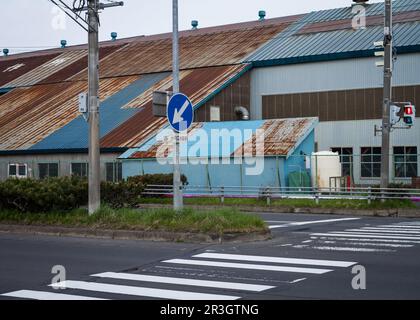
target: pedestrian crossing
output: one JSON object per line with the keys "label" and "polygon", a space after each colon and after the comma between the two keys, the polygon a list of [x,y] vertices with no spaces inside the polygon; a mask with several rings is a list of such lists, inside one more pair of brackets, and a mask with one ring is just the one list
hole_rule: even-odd
{"label": "pedestrian crossing", "polygon": [[411,248],[420,244],[420,222],[401,222],[385,225],[380,225],[374,226],[370,225],[366,225],[359,228],[351,228],[343,230],[336,230],[325,232],[316,232],[310,234],[310,240],[305,241],[300,244],[293,245],[294,248],[307,249],[311,249],[327,251],[356,252],[396,252],[397,250]]}
{"label": "pedestrian crossing", "polygon": [[[67,280],[46,286],[47,288],[39,291],[33,290],[21,290],[2,294],[1,296],[19,299],[52,300],[109,300],[127,297],[154,299],[189,300],[237,300],[243,298],[248,294],[258,294],[277,288],[279,284],[296,285],[310,277],[318,276],[355,265],[358,262],[346,261],[312,259],[293,257],[246,255],[221,252],[207,251],[182,258],[163,260],[134,272],[105,272],[90,275],[87,281],[77,280]],[[246,270],[241,273],[242,278],[235,277],[239,272]],[[180,271],[184,272],[182,276],[177,275]]]}

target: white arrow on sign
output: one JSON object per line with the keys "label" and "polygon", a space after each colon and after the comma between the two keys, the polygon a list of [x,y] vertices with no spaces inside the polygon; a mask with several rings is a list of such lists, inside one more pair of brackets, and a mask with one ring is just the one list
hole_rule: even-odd
{"label": "white arrow on sign", "polygon": [[183,114],[186,110],[189,105],[189,101],[187,99],[184,104],[179,111],[176,108],[175,111],[173,119],[173,124],[176,124],[182,122],[184,119],[182,117]]}

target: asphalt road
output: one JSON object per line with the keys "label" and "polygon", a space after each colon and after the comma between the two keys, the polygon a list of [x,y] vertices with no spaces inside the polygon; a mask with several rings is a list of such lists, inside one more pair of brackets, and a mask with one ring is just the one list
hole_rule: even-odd
{"label": "asphalt road", "polygon": [[[325,215],[261,214],[272,228],[273,240],[263,242],[208,245],[177,243],[165,243],[138,241],[125,241],[0,234],[0,299],[135,299],[202,299],[206,300],[245,299],[267,300],[292,299],[420,299],[420,220],[408,219],[353,217]],[[65,280],[58,285],[66,289],[55,289],[50,286],[55,275],[51,272],[54,265],[63,265],[66,271]],[[354,289],[352,283],[363,287],[365,278],[366,289]]]}

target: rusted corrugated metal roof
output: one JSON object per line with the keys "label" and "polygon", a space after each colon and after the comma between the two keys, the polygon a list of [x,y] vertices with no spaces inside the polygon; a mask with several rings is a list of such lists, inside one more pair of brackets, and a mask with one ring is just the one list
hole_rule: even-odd
{"label": "rusted corrugated metal roof", "polygon": [[55,58],[50,60],[28,72],[15,79],[4,85],[4,87],[10,87],[12,88],[29,86],[34,85],[49,77],[63,69],[68,67],[79,60],[83,58],[86,54],[86,50],[82,50],[78,51],[70,51],[63,53]]}
{"label": "rusted corrugated metal roof", "polygon": [[[293,19],[288,19],[275,24],[253,23],[251,27],[226,30],[222,28],[204,32],[200,30],[194,31],[189,31],[187,35],[180,37],[180,56],[181,70],[212,66],[228,65],[241,63],[244,58],[287,27]],[[172,39],[167,36],[145,37],[132,42],[118,50],[101,61],[100,67],[101,77],[107,77],[138,74],[154,73],[172,70]],[[74,79],[86,79],[86,74],[74,76]]]}
{"label": "rusted corrugated metal roof", "polygon": [[[77,82],[39,85],[28,88],[21,88],[15,89],[5,95],[0,97],[0,150],[20,150],[29,148],[49,135],[67,124],[78,116],[78,94],[87,90],[87,83],[83,81]],[[122,89],[136,80],[137,76],[104,79],[100,81],[100,99],[104,100]]]}
{"label": "rusted corrugated metal roof", "polygon": [[[317,118],[293,118],[289,119],[282,119],[266,120],[260,130],[253,134],[252,138],[247,141],[231,155],[233,156],[250,155],[258,155],[256,148],[256,141],[264,140],[264,147],[263,154],[264,156],[289,155],[296,146],[303,138],[311,128],[313,128],[317,121]],[[262,150],[258,150],[260,153]]]}
{"label": "rusted corrugated metal roof", "polygon": [[42,55],[31,57],[20,58],[8,59],[0,59],[0,87],[7,87],[6,84],[19,77],[42,65],[48,61],[52,60],[58,56],[58,54],[51,54],[47,55]]}
{"label": "rusted corrugated metal roof", "polygon": [[[129,103],[126,107],[135,108],[141,108],[140,111],[123,124],[105,136],[101,141],[101,146],[105,148],[110,147],[134,147],[140,144],[155,134],[167,124],[166,118],[157,118],[152,115],[152,92],[155,90],[171,90],[171,76],[169,76]],[[207,68],[203,68],[181,72],[180,88],[183,93],[189,96],[194,106],[196,107],[212,94],[236,77],[246,71],[250,67],[247,65],[235,65],[233,66],[227,66]]]}
{"label": "rusted corrugated metal roof", "polygon": [[[297,118],[295,119],[283,119],[225,122],[195,123],[193,127],[189,130],[187,137],[181,143],[181,157],[191,157],[191,148],[198,151],[198,154],[192,154],[196,157],[205,158],[215,157],[218,158],[268,156],[290,156],[294,151],[314,129],[317,122],[317,118]],[[155,137],[149,142],[137,148],[130,151],[125,155],[121,156],[122,159],[151,159],[159,157],[172,157],[174,149],[174,138],[171,130],[167,129],[159,133],[163,139],[159,140]],[[257,153],[256,151],[257,145],[256,142],[265,141]],[[214,133],[221,129],[219,136]],[[220,148],[221,143],[224,143],[222,148]],[[215,137],[219,140],[214,141]],[[231,139],[234,135],[235,139]]]}

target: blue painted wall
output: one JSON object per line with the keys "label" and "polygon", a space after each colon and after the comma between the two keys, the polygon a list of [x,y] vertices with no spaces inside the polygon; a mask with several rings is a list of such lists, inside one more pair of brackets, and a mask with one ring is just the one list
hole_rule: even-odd
{"label": "blue painted wall", "polygon": [[[314,150],[314,132],[312,131],[297,147],[289,158],[281,157],[268,157],[264,158],[264,169],[261,175],[256,176],[246,175],[245,172],[246,164],[232,164],[219,165],[213,164],[185,165],[181,165],[181,172],[186,175],[191,186],[210,186],[214,187],[223,186],[234,186],[241,187],[252,186],[265,187],[269,186],[276,187],[282,187],[287,186],[287,178],[290,172],[306,171],[305,160],[305,156],[300,155],[301,151],[305,154],[310,155]],[[173,166],[169,164],[165,165],[161,165],[154,159],[146,160],[123,160],[123,177],[126,178],[132,176],[144,174],[173,173]]]}

